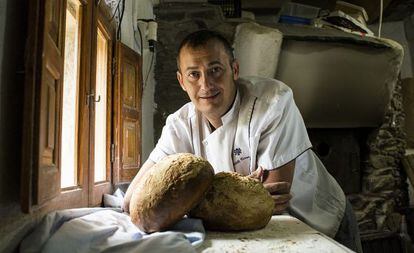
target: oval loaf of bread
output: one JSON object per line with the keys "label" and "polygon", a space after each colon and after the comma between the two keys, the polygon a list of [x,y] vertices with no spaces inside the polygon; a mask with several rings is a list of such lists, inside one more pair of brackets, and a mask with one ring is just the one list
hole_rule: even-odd
{"label": "oval loaf of bread", "polygon": [[196,205],[200,202],[211,185],[214,175],[214,171],[211,165],[204,159],[191,154],[183,153],[171,155],[166,157],[156,164],[141,178],[140,183],[132,194],[130,205],[130,214],[132,222],[136,225],[143,231],[150,233],[165,230],[176,223]]}
{"label": "oval loaf of bread", "polygon": [[220,172],[214,176],[213,185],[207,193],[205,199],[198,204],[189,214],[193,217],[201,218],[205,227],[210,230],[228,231],[251,230],[262,228],[267,225],[272,215],[274,206],[274,202],[269,192],[264,187],[262,183],[251,178],[243,176],[234,172]]}

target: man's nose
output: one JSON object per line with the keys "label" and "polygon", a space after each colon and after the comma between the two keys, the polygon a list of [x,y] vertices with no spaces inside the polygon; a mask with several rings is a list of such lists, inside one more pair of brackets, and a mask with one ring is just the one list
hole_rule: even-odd
{"label": "man's nose", "polygon": [[213,88],[213,84],[211,79],[207,73],[204,73],[200,79],[200,86],[201,90],[207,90],[207,91]]}

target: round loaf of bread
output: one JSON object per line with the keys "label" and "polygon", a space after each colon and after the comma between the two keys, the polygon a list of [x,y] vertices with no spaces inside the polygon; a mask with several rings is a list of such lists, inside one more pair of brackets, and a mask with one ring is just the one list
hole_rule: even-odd
{"label": "round loaf of bread", "polygon": [[206,228],[210,230],[228,231],[251,230],[262,228],[267,225],[272,215],[274,206],[274,202],[269,192],[264,187],[262,183],[249,177],[243,176],[234,172],[220,172],[214,176],[213,185],[207,193],[205,199],[198,204],[190,213],[191,217],[201,218]]}
{"label": "round loaf of bread", "polygon": [[150,233],[165,230],[178,221],[203,199],[205,194],[210,187],[214,176],[214,171],[209,162],[200,157],[190,154],[182,153],[168,156],[163,159],[152,167],[140,180],[139,184],[132,195],[130,205],[130,216],[133,223],[143,231]]}

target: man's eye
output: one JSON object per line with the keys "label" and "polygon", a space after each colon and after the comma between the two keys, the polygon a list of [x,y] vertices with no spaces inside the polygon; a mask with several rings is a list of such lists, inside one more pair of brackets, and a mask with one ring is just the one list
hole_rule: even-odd
{"label": "man's eye", "polygon": [[198,79],[200,75],[199,73],[194,71],[195,72],[190,72],[188,73],[188,77],[195,79]]}
{"label": "man's eye", "polygon": [[211,69],[211,72],[214,73],[220,72],[223,70],[219,67],[215,67]]}
{"label": "man's eye", "polygon": [[223,71],[224,70],[220,67],[214,67],[212,68],[211,68],[209,72],[211,72],[209,73],[216,77],[221,75]]}

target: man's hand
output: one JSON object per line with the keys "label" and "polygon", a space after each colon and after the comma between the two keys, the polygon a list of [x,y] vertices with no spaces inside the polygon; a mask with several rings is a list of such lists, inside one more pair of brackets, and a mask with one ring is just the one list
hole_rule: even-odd
{"label": "man's hand", "polygon": [[263,184],[265,188],[269,191],[275,203],[273,214],[281,214],[286,210],[289,205],[289,201],[292,197],[290,193],[290,183],[288,182],[276,182],[274,183],[265,183]]}
{"label": "man's hand", "polygon": [[[280,171],[284,166],[280,167],[279,169],[270,171],[269,174],[273,175],[265,175],[264,168],[260,167],[248,176],[262,182],[263,182],[263,186],[268,190],[271,195],[273,199],[275,204],[273,214],[281,214],[286,210],[289,205],[289,201],[292,197],[290,193],[290,189],[291,183],[286,181],[281,181],[285,178],[285,174],[281,177],[275,173],[286,173],[285,171],[289,170],[287,174],[293,176],[294,161],[285,165],[286,166],[284,171]],[[286,178],[289,179],[289,176]],[[289,171],[292,170],[292,172]]]}
{"label": "man's hand", "polygon": [[261,182],[262,182],[262,178],[263,178],[264,171],[262,167],[260,167],[254,171],[249,175],[247,176],[249,177]]}

